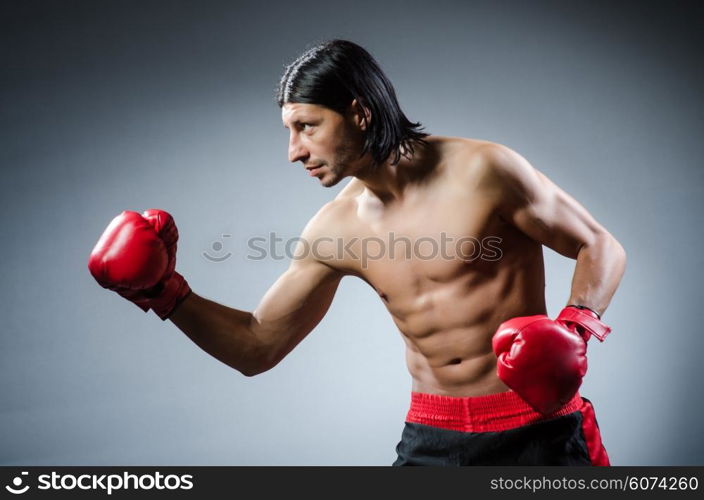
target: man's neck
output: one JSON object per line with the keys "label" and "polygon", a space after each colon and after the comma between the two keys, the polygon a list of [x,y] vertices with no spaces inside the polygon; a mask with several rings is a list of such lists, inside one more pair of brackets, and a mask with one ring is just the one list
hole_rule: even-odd
{"label": "man's neck", "polygon": [[418,144],[413,155],[402,156],[397,164],[392,164],[394,157],[393,153],[384,163],[375,166],[371,161],[361,168],[353,175],[361,181],[370,193],[379,199],[382,203],[387,204],[402,200],[408,186],[417,182],[420,178],[425,177],[434,165],[427,146]]}
{"label": "man's neck", "polygon": [[402,199],[405,186],[401,175],[399,177],[399,165],[391,165],[389,161],[383,164],[374,166],[374,164],[362,169],[354,175],[363,183],[368,192],[385,204]]}

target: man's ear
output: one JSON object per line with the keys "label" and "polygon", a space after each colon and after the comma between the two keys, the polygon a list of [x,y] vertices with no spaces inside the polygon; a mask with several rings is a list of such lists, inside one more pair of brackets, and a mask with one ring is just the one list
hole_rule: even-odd
{"label": "man's ear", "polygon": [[361,105],[357,100],[358,99],[353,99],[350,108],[354,122],[361,130],[365,131],[369,126],[371,119],[371,113],[369,109]]}

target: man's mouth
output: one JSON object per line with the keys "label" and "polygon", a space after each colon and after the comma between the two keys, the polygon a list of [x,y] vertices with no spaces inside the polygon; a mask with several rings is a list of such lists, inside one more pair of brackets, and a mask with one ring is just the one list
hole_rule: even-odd
{"label": "man's mouth", "polygon": [[317,173],[324,165],[317,165],[315,166],[309,166],[305,168],[308,170],[310,176],[315,176]]}

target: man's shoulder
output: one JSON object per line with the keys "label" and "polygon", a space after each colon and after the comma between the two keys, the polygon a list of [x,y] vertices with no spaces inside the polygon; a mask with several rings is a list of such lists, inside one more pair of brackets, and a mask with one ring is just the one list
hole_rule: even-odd
{"label": "man's shoulder", "polygon": [[470,162],[475,161],[485,155],[493,149],[500,149],[503,145],[483,139],[453,136],[441,136],[434,135],[426,137],[426,140],[432,151],[437,163],[452,167],[457,165],[467,167]]}
{"label": "man's shoulder", "polygon": [[[355,213],[357,203],[355,196],[360,193],[353,194],[353,191],[350,191],[343,196],[339,196],[342,192],[334,199],[322,205],[308,223],[305,230],[306,235],[315,237],[341,233],[348,225],[351,215]],[[343,193],[347,189],[348,185],[343,189]]]}
{"label": "man's shoulder", "polygon": [[433,136],[435,143],[438,144],[442,157],[447,160],[455,160],[454,163],[465,163],[471,160],[477,162],[491,158],[511,151],[511,149],[500,143],[483,139],[460,137],[443,137]]}
{"label": "man's shoulder", "polygon": [[337,252],[339,242],[345,242],[358,229],[354,219],[356,200],[350,196],[340,197],[336,198],[322,205],[305,226],[301,238],[307,248],[312,250],[309,261],[313,260],[321,262],[327,266],[343,273],[347,271]]}
{"label": "man's shoulder", "polygon": [[452,138],[445,138],[446,162],[453,177],[463,178],[469,181],[477,181],[485,179],[504,180],[523,174],[529,165],[521,155],[506,145],[497,142],[486,140],[454,137]]}

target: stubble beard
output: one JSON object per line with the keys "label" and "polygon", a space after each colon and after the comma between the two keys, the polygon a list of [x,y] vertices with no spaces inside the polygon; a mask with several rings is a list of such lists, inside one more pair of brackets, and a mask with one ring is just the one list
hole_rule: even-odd
{"label": "stubble beard", "polygon": [[343,179],[344,164],[336,162],[329,166],[329,171],[328,175],[324,175],[321,179],[321,185],[324,187],[332,187],[339,183]]}
{"label": "stubble beard", "polygon": [[328,164],[329,166],[329,176],[323,176],[320,183],[325,187],[332,187],[339,183],[344,178],[353,174],[350,172],[346,172],[353,163],[353,162],[359,158],[359,154],[352,143],[347,142],[342,144],[335,150],[335,157],[333,162]]}

